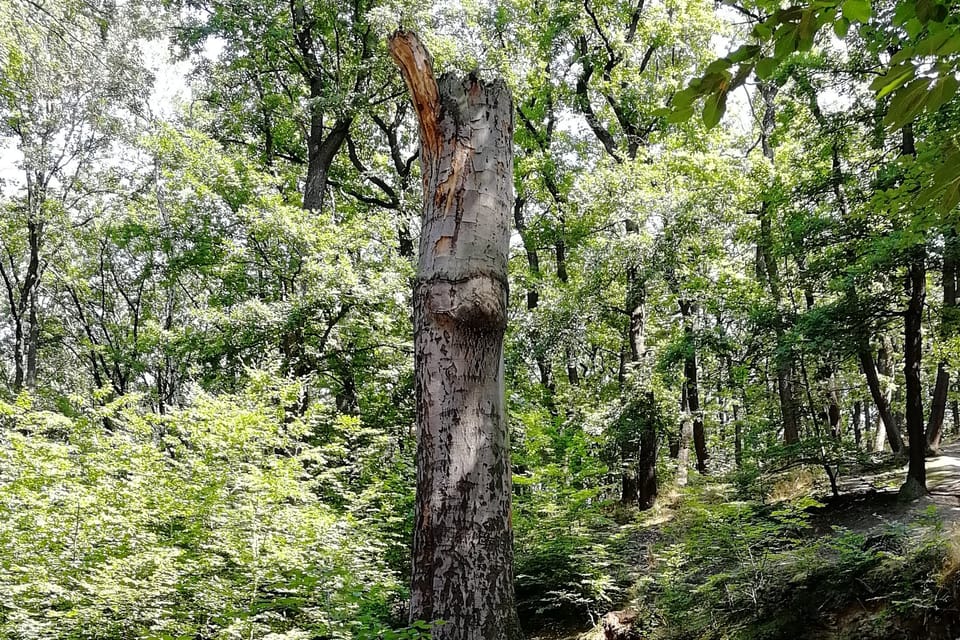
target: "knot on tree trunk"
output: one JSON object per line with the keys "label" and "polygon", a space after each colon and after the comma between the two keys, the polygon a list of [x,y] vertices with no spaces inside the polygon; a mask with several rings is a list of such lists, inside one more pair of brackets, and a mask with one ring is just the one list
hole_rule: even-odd
{"label": "knot on tree trunk", "polygon": [[458,281],[439,279],[423,283],[423,292],[426,297],[426,305],[428,312],[440,319],[446,318],[462,326],[478,329],[486,328],[503,330],[506,325],[506,316],[507,297],[505,284],[493,277],[485,275],[479,275]]}

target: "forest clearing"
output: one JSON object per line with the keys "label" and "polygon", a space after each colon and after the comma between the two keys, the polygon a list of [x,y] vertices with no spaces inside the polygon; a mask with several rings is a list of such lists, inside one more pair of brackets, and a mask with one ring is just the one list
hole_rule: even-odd
{"label": "forest clearing", "polygon": [[0,0],[0,640],[891,640],[960,638],[960,3],[956,0],[457,0],[426,4],[403,0]]}

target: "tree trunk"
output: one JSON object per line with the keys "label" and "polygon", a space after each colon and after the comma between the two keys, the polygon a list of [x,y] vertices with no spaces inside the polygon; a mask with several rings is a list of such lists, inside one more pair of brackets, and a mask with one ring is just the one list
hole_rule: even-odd
{"label": "tree trunk", "polygon": [[677,461],[677,486],[683,487],[688,483],[690,443],[693,438],[693,421],[690,414],[686,410],[681,420],[678,452]]}
{"label": "tree trunk", "polygon": [[[925,470],[926,435],[924,426],[923,389],[921,380],[922,338],[922,317],[926,291],[926,247],[922,244],[912,251],[908,268],[906,287],[909,298],[908,306],[904,313],[904,366],[906,401],[905,409],[909,448],[909,461],[907,478],[900,490],[901,497],[911,499],[927,492]],[[916,151],[912,123],[908,123],[902,130],[903,137],[901,151],[903,156],[916,156]]]}
{"label": "tree trunk", "polygon": [[[629,323],[627,331],[627,355],[630,363],[637,365],[646,354],[645,335],[645,316],[646,284],[635,264],[630,264],[626,270],[627,290],[625,306],[629,314]],[[637,490],[636,503],[641,510],[652,508],[658,491],[656,471],[658,436],[655,426],[645,422],[641,425],[640,446],[635,469]],[[634,221],[627,219],[625,223],[626,235],[638,234],[640,228]],[[654,405],[653,394],[647,393],[645,400],[651,409]],[[636,403],[631,399],[627,399],[628,405],[633,408]],[[624,379],[621,375],[621,388]]]}
{"label": "tree trunk", "polygon": [[[948,229],[944,234],[944,248],[942,273],[943,285],[943,303],[941,315],[941,338],[950,339],[955,333],[958,320],[956,316],[958,312],[957,300],[958,274],[957,264],[960,259],[960,242],[954,229]],[[928,445],[931,452],[939,449],[946,408],[950,377],[945,362],[939,362],[926,436]]]}
{"label": "tree trunk", "polygon": [[[658,482],[656,472],[656,465],[658,454],[658,436],[656,425],[647,423],[641,433],[641,442],[640,455],[638,463],[638,507],[642,510],[650,509],[654,506],[658,491]],[[649,408],[655,407],[655,400],[653,392],[646,392],[645,400]]]}
{"label": "tree trunk", "polygon": [[684,364],[685,405],[684,409],[692,422],[691,433],[695,449],[697,471],[701,474],[706,474],[706,460],[708,456],[706,446],[703,418],[700,408],[699,395],[699,378],[694,321],[695,308],[690,301],[680,300],[679,305],[684,321],[684,330],[686,341]]}
{"label": "tree trunk", "polygon": [[38,317],[37,291],[35,286],[29,296],[28,307],[28,326],[25,359],[26,363],[24,384],[26,388],[31,391],[35,391],[37,384],[37,369],[40,335]]}
{"label": "tree trunk", "polygon": [[960,435],[960,404],[957,400],[953,400],[951,404],[951,409],[953,418],[954,432],[954,436]]}
{"label": "tree trunk", "polygon": [[734,417],[735,439],[734,445],[735,463],[738,468],[742,467],[742,424],[738,414],[738,408],[735,403],[733,409]]}
{"label": "tree trunk", "polygon": [[882,451],[884,438],[888,439],[893,453],[899,453],[903,448],[902,439],[894,421],[889,401],[881,386],[876,365],[869,344],[863,339],[858,349],[858,353],[871,395],[877,408],[880,421],[883,423],[883,429],[878,428],[875,446],[875,451]]}
{"label": "tree trunk", "polygon": [[[785,322],[780,310],[782,302],[782,293],[777,265],[773,255],[773,238],[770,205],[764,200],[758,215],[760,226],[757,244],[758,264],[758,272],[765,274],[767,284],[777,310],[775,329],[778,343],[782,342],[785,335],[784,326]],[[777,389],[780,402],[785,444],[793,444],[799,442],[799,411],[794,389],[792,354],[778,354],[776,361]],[[775,155],[771,140],[776,123],[775,99],[779,89],[775,82],[760,83],[760,92],[765,104],[761,130],[761,143],[763,155],[773,167]]]}
{"label": "tree trunk", "polygon": [[926,429],[927,454],[935,455],[940,446],[943,424],[946,413],[946,404],[949,385],[949,373],[946,367],[946,363],[941,361],[938,367],[933,396],[931,402],[931,408]]}
{"label": "tree trunk", "polygon": [[[523,211],[525,200],[518,196],[514,201],[513,210],[514,225],[522,240],[527,258],[530,281],[526,294],[526,306],[528,311],[533,311],[539,306],[539,294],[538,283],[541,276],[539,258],[536,246],[528,232],[526,222]],[[548,405],[552,405],[552,398],[555,388],[552,378],[550,362],[540,345],[540,335],[535,325],[531,330],[530,335],[540,382],[546,395]],[[555,409],[551,406],[551,413]]]}
{"label": "tree trunk", "polygon": [[922,317],[925,294],[925,285],[926,271],[921,247],[919,255],[914,257],[909,267],[908,278],[909,304],[904,314],[904,366],[906,397],[906,422],[909,446],[909,462],[907,479],[900,491],[905,498],[913,498],[926,492],[925,465],[926,440],[923,421],[921,370],[922,344]]}
{"label": "tree trunk", "polygon": [[[312,113],[308,139],[308,166],[304,190],[303,209],[319,210],[323,208],[329,170],[335,156],[345,141],[353,118],[345,117],[337,119],[328,134],[324,131],[323,116],[318,105]],[[321,82],[318,78],[311,80],[311,97],[314,97],[314,84]]]}
{"label": "tree trunk", "polygon": [[854,433],[855,444],[858,450],[861,446],[862,440],[862,430],[861,426],[862,410],[862,404],[860,400],[854,401],[853,413],[851,421]]}
{"label": "tree trunk", "polygon": [[416,523],[414,533],[410,620],[446,621],[432,631],[437,640],[513,640],[521,637],[514,601],[509,437],[505,411],[503,341],[506,322],[509,219],[513,198],[513,107],[509,90],[502,81],[484,82],[474,75],[462,79],[448,73],[436,81],[429,54],[412,32],[397,31],[390,39],[390,50],[409,88],[419,120],[424,192],[424,207],[414,302],[414,333],[418,438]]}

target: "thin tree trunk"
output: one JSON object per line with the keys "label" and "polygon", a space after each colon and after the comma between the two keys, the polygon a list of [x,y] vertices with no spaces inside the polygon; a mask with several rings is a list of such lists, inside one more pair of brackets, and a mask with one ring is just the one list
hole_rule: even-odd
{"label": "thin tree trunk", "polygon": [[957,400],[953,400],[951,404],[951,408],[953,419],[954,431],[954,435],[956,436],[960,435],[960,404]]}
{"label": "thin tree trunk", "polygon": [[681,418],[679,445],[679,453],[677,459],[677,485],[681,487],[686,486],[688,481],[690,444],[693,437],[693,421],[690,413],[685,413]]}
{"label": "thin tree trunk", "polygon": [[[904,313],[904,366],[906,401],[905,409],[909,448],[909,461],[907,478],[900,490],[901,497],[912,499],[926,492],[925,455],[927,442],[925,433],[921,375],[922,343],[922,317],[926,291],[926,247],[922,244],[914,249],[909,262],[907,280],[908,306]],[[904,156],[916,156],[912,123],[904,126],[901,151]]]}
{"label": "thin tree trunk", "polygon": [[[694,443],[696,458],[696,467],[699,473],[706,474],[707,453],[703,420],[699,399],[699,378],[694,321],[696,309],[689,301],[681,300],[679,304],[684,323],[686,346],[684,361],[684,380],[686,405],[684,409],[692,421],[692,438]],[[683,447],[681,442],[681,456]]]}
{"label": "thin tree trunk", "polygon": [[[770,204],[764,200],[759,213],[760,232],[757,244],[758,252],[758,271],[765,274],[768,287],[777,309],[775,332],[779,344],[785,339],[784,319],[781,313],[782,295],[777,264],[773,256],[773,237]],[[784,439],[785,444],[793,444],[799,442],[799,411],[794,389],[792,354],[778,354],[776,361],[777,391],[780,402]],[[776,111],[775,100],[779,89],[774,82],[760,83],[759,89],[765,105],[761,129],[761,144],[763,154],[772,167],[775,160],[775,153],[771,141],[776,123]]]}
{"label": "thin tree trunk", "polygon": [[733,404],[733,414],[735,433],[734,451],[735,455],[735,463],[738,468],[742,467],[742,425],[738,413],[738,404]]}
{"label": "thin tree trunk", "polygon": [[894,421],[888,398],[881,386],[876,365],[869,344],[863,339],[858,349],[858,353],[871,395],[877,408],[879,418],[883,425],[883,429],[877,429],[874,451],[882,451],[885,438],[889,440],[892,452],[899,453],[903,448],[902,439]]}
{"label": "thin tree trunk", "polygon": [[906,422],[909,446],[909,460],[907,480],[901,489],[901,496],[912,498],[926,492],[925,460],[926,442],[923,419],[924,415],[922,400],[923,389],[921,381],[922,336],[922,316],[925,297],[925,285],[926,271],[921,247],[919,254],[913,258],[909,267],[908,277],[909,301],[907,309],[904,314],[904,367],[906,398]]}
{"label": "thin tree trunk", "polygon": [[946,411],[946,407],[949,384],[949,373],[946,367],[946,363],[941,361],[938,366],[933,396],[931,400],[931,408],[926,429],[926,455],[937,455],[942,436],[942,429]]}
{"label": "thin tree trunk", "polygon": [[852,422],[854,434],[855,444],[858,449],[861,447],[862,437],[862,429],[861,425],[862,411],[862,404],[860,400],[855,400],[853,409]]}
{"label": "thin tree trunk", "polygon": [[[626,270],[627,290],[625,305],[629,315],[629,323],[627,331],[627,341],[629,362],[635,366],[646,354],[645,337],[645,301],[646,295],[645,282],[636,265],[632,264]],[[656,470],[658,436],[655,426],[647,422],[641,425],[640,441],[636,464],[637,492],[637,504],[640,509],[648,509],[653,506],[658,492]],[[625,224],[626,234],[631,235],[639,233],[639,226],[629,218]],[[642,392],[646,394],[643,400],[653,407],[654,400],[652,393]],[[631,399],[626,402],[631,409],[637,403]]]}
{"label": "thin tree trunk", "polygon": [[[944,248],[942,273],[943,285],[943,305],[941,315],[941,336],[945,339],[951,338],[956,330],[958,308],[957,304],[958,272],[957,264],[960,259],[960,241],[955,230],[951,228],[944,233]],[[939,448],[946,409],[950,378],[945,361],[939,362],[931,408],[926,434],[929,452],[934,452]]]}
{"label": "thin tree trunk", "polygon": [[436,640],[514,640],[521,637],[514,601],[511,507],[511,468],[504,388],[503,338],[507,319],[507,259],[510,209],[513,203],[513,107],[509,90],[502,81],[485,82],[472,74],[463,79],[447,73],[436,81],[429,54],[413,33],[397,31],[390,39],[390,50],[409,88],[419,120],[424,191],[424,209],[414,304],[414,331],[417,421],[418,426],[417,493],[411,585],[410,620],[446,621],[431,632]]}
{"label": "thin tree trunk", "polygon": [[[541,275],[539,257],[536,247],[529,235],[523,211],[525,199],[516,197],[513,207],[514,223],[524,245],[531,280],[526,293],[526,306],[528,311],[533,311],[539,306],[539,292],[537,284]],[[534,355],[540,382],[547,396],[547,404],[552,405],[552,398],[555,387],[552,380],[550,364],[548,359],[538,344],[539,340],[539,331],[534,327],[531,331],[531,339],[533,343]],[[550,406],[552,413],[555,407]]]}

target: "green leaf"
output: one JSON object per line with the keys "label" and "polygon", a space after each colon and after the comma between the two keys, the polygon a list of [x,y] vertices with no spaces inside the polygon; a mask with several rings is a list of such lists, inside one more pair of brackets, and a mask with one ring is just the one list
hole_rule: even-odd
{"label": "green leaf", "polygon": [[934,55],[940,52],[941,47],[944,47],[954,35],[952,30],[944,28],[940,28],[918,42],[915,47],[917,54],[926,56]]}
{"label": "green leaf", "polygon": [[708,73],[703,77],[702,82],[699,87],[700,92],[703,94],[726,90],[732,76],[728,71],[724,70],[723,71]]}
{"label": "green leaf", "polygon": [[943,22],[947,15],[946,7],[935,0],[916,0],[915,4],[916,17],[921,23],[926,25],[931,22]]}
{"label": "green leaf", "polygon": [[797,48],[801,51],[808,51],[812,48],[817,26],[813,10],[812,8],[803,12],[797,30]]}
{"label": "green leaf", "polygon": [[870,89],[877,92],[877,99],[881,98],[896,90],[914,77],[916,70],[912,64],[904,64],[891,69],[884,75],[877,78],[870,84]]}
{"label": "green leaf", "polygon": [[892,67],[900,64],[910,59],[914,54],[914,49],[911,47],[904,47],[895,53],[890,59],[889,64]]}
{"label": "green leaf", "polygon": [[842,15],[852,22],[859,22],[864,23],[868,22],[872,14],[872,9],[870,0],[846,0],[842,6]]}
{"label": "green leaf", "polygon": [[774,49],[774,56],[779,59],[783,59],[797,50],[797,39],[798,41],[797,24],[783,24],[777,31],[774,37],[776,42]]}
{"label": "green leaf", "polygon": [[895,25],[902,26],[906,24],[909,20],[916,18],[916,4],[911,2],[901,2],[896,5],[894,13],[893,22]]}
{"label": "green leaf", "polygon": [[849,31],[850,25],[850,21],[847,19],[842,17],[835,22],[833,27],[835,35],[840,39],[844,39],[847,35]]}
{"label": "green leaf", "polygon": [[772,36],[773,30],[771,26],[765,22],[755,25],[751,32],[751,36],[759,40],[764,41],[768,40]]}
{"label": "green leaf", "polygon": [[728,55],[727,58],[731,63],[740,63],[754,58],[759,54],[761,49],[759,45],[743,45]]}
{"label": "green leaf", "polygon": [[704,71],[705,76],[727,70],[732,66],[732,61],[727,58],[719,58],[709,64]]}
{"label": "green leaf", "polygon": [[958,81],[953,74],[949,73],[947,75],[941,76],[932,88],[927,98],[926,105],[926,110],[930,113],[934,113],[944,104],[950,100],[956,95],[958,88]]}
{"label": "green leaf", "polygon": [[705,126],[710,129],[716,126],[720,121],[726,109],[726,101],[727,95],[726,90],[713,94],[708,97],[705,102],[702,116]]}
{"label": "green leaf", "polygon": [[771,57],[763,58],[756,64],[756,72],[758,77],[762,79],[768,79],[773,76],[779,64],[779,60]]}
{"label": "green leaf", "polygon": [[889,111],[884,121],[891,128],[898,129],[914,119],[923,109],[926,103],[928,96],[927,88],[931,82],[931,78],[918,78],[896,92],[890,103]]}
{"label": "green leaf", "polygon": [[689,87],[674,94],[671,105],[675,109],[684,109],[690,106],[701,93],[697,88]]}
{"label": "green leaf", "polygon": [[689,106],[681,109],[677,109],[672,111],[667,114],[667,121],[671,123],[679,123],[687,121],[694,113],[694,106]]}
{"label": "green leaf", "polygon": [[924,25],[916,18],[912,18],[905,23],[903,27],[911,39],[917,38],[924,29]]}

